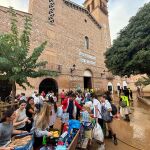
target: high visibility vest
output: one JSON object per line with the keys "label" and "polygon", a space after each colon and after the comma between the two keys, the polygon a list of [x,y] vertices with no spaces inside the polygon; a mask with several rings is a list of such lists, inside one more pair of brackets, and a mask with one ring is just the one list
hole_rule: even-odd
{"label": "high visibility vest", "polygon": [[126,102],[127,106],[129,106],[129,101],[127,96],[121,96],[121,99]]}

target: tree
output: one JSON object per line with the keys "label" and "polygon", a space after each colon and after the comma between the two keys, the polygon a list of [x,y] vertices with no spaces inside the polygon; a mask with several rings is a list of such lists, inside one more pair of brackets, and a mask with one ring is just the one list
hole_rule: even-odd
{"label": "tree", "polygon": [[113,45],[110,49],[107,50],[105,54],[105,63],[107,68],[115,75],[123,76],[127,75],[128,76],[138,74],[147,74],[148,78],[150,77],[150,69],[149,65],[150,61],[150,12],[149,14],[150,7],[150,3],[148,3],[144,5],[144,7],[139,10],[135,16],[130,19],[129,23],[125,28],[121,30],[116,40],[114,40]]}
{"label": "tree", "polygon": [[23,87],[26,90],[26,86],[33,87],[30,83],[29,84],[28,78],[35,78],[45,76],[55,76],[58,74],[54,71],[47,70],[45,69],[40,69],[43,68],[47,63],[47,61],[40,61],[38,60],[40,56],[44,50],[45,47],[47,42],[46,41],[44,42],[39,46],[34,49],[31,55],[29,55],[30,48],[30,44],[31,26],[32,28],[31,22],[31,18],[27,16],[24,21],[24,28],[22,32],[20,33],[18,32],[17,21],[17,16],[15,11],[11,8],[10,7],[11,21],[11,32],[0,35],[0,80],[8,80],[12,85],[12,95],[13,99],[15,99],[16,91],[16,83]]}

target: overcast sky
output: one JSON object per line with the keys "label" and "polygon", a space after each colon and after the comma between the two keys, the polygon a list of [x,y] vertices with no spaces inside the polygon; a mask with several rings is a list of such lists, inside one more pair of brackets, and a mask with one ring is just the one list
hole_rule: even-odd
{"label": "overcast sky", "polygon": [[[150,2],[150,0],[109,0],[109,18],[110,24],[111,38],[112,40],[116,38],[117,36],[117,34],[120,30],[121,29],[128,24],[129,18],[134,15],[135,15],[139,8],[143,6],[145,3]],[[29,0],[0,0],[0,5],[5,6],[10,6],[10,5],[16,9],[21,10],[27,12],[28,10],[28,4]],[[85,1],[83,0],[72,0],[72,1],[81,5]]]}

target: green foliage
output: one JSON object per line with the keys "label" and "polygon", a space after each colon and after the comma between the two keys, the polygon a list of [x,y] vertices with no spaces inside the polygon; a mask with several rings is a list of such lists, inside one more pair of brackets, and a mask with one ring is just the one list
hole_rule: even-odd
{"label": "green foliage", "polygon": [[142,86],[140,85],[145,86],[146,86],[150,84],[150,76],[146,76],[148,77],[143,77],[138,80],[135,84],[137,86]]}
{"label": "green foliage", "polygon": [[149,14],[150,7],[150,3],[146,3],[143,8],[140,9],[136,15],[130,19],[129,23],[125,28],[121,30],[118,37],[113,43],[114,43],[112,47],[106,51],[105,55],[106,61],[105,59],[106,66],[114,75],[125,76],[125,75],[129,76],[132,74],[145,74],[150,75],[150,66],[149,68],[150,60],[150,12]]}
{"label": "green foliage", "polygon": [[39,46],[35,48],[30,56],[29,57],[30,46],[30,42],[31,26],[32,28],[31,22],[31,18],[27,16],[25,19],[24,24],[24,28],[22,33],[19,33],[17,25],[17,17],[15,12],[11,7],[10,11],[11,17],[11,32],[9,33],[4,34],[0,35],[0,80],[8,80],[13,83],[17,83],[18,84],[24,88],[26,88],[26,85],[31,87],[33,86],[29,83],[28,78],[35,78],[45,76],[55,76],[58,74],[54,71],[47,70],[45,69],[41,69],[48,63],[45,61],[38,61],[39,58],[42,53],[43,52],[47,42],[44,42]]}

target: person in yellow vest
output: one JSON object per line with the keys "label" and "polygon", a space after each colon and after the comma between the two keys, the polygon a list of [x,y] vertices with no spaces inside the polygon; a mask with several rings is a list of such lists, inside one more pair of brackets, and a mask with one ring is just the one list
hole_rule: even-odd
{"label": "person in yellow vest", "polygon": [[129,114],[129,106],[130,106],[128,97],[123,94],[120,96],[120,113],[121,117],[123,117],[126,121],[130,121]]}

